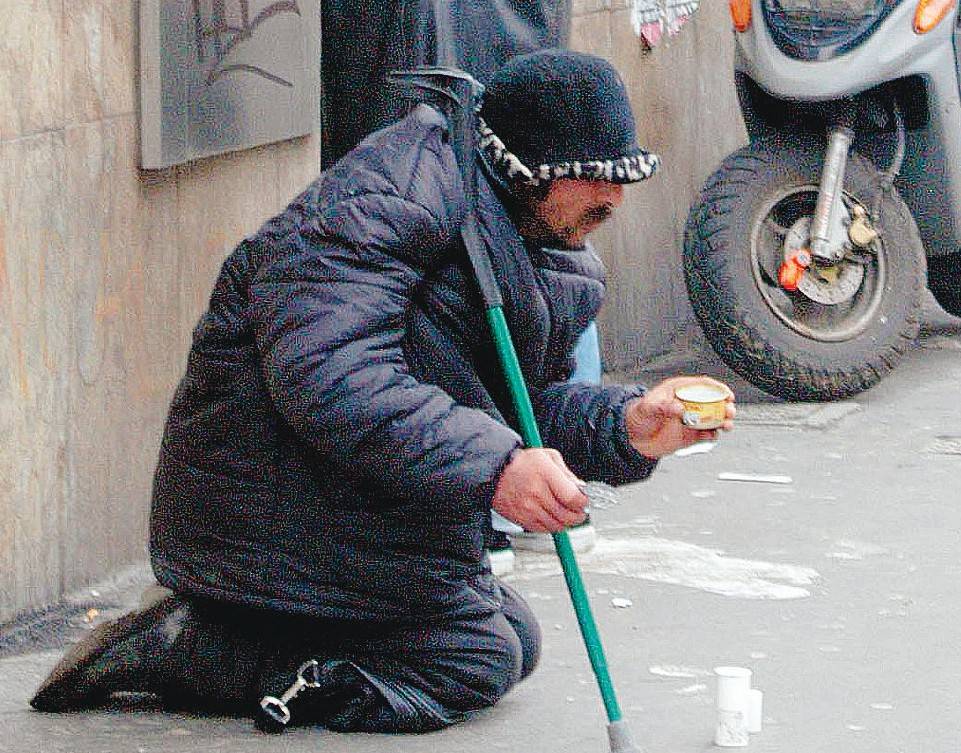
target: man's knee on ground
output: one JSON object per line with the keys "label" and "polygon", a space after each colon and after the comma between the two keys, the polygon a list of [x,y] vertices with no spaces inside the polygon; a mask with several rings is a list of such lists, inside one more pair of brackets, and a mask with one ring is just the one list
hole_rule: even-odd
{"label": "man's knee on ground", "polygon": [[437,700],[452,709],[459,711],[471,711],[492,706],[498,701],[521,679],[525,661],[525,651],[517,634],[502,615],[497,615],[497,631],[485,637],[483,644],[467,647],[434,668]]}
{"label": "man's knee on ground", "polygon": [[522,649],[522,668],[521,679],[525,678],[533,672],[540,658],[542,639],[542,634],[540,626],[533,612],[528,605],[513,588],[501,582],[500,586],[503,600],[503,612],[511,627],[518,636]]}

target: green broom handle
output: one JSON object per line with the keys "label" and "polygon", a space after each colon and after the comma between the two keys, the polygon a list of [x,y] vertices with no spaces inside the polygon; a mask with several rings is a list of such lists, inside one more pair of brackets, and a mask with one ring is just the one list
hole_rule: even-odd
{"label": "green broom handle", "polygon": [[[561,563],[581,632],[598,685],[609,721],[613,723],[621,720],[622,716],[608,668],[604,652],[585,588],[568,535],[565,531],[553,534],[554,544]],[[529,395],[503,311],[500,306],[492,306],[486,311],[499,359],[503,368],[521,427],[521,434],[526,446],[530,448],[543,447]]]}

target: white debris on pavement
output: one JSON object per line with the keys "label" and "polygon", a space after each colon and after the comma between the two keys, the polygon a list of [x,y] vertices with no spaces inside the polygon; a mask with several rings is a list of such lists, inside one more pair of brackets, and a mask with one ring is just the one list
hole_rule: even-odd
{"label": "white debris on pavement", "polygon": [[826,553],[825,557],[837,560],[848,560],[850,561],[863,560],[863,557],[858,556],[853,553],[847,552],[830,552]]}
{"label": "white debris on pavement", "polygon": [[[720,551],[676,540],[653,537],[610,538],[600,536],[593,550],[580,556],[579,561],[582,571],[596,574],[618,576],[679,585],[725,596],[747,599],[796,599],[810,596],[810,591],[805,587],[818,581],[820,577],[816,570],[796,565],[730,557]],[[514,574],[515,581],[562,575],[557,557],[545,554],[525,553],[522,565]]]}
{"label": "white debris on pavement", "polygon": [[750,474],[730,472],[722,472],[718,474],[718,479],[724,481],[750,482],[776,484],[791,484],[794,480],[789,476],[783,475]]}
{"label": "white debris on pavement", "polygon": [[790,486],[782,485],[784,486],[775,486],[774,488],[770,489],[768,493],[772,494],[781,495],[793,495],[797,493],[796,489]]}
{"label": "white debris on pavement", "polygon": [[700,683],[697,683],[674,690],[675,694],[680,695],[694,695],[708,691],[708,685]]}
{"label": "white debris on pavement", "polygon": [[634,535],[642,535],[646,536],[658,534],[660,528],[660,524],[657,516],[639,516],[625,523],[613,523],[606,526],[604,530],[609,531]]}
{"label": "white debris on pavement", "polygon": [[710,676],[711,673],[703,669],[679,665],[655,665],[648,668],[649,673],[653,675],[670,678],[676,678],[691,679]]}
{"label": "white debris on pavement", "polygon": [[611,600],[611,605],[616,608],[628,608],[633,606],[633,602],[629,599],[621,597],[616,597]]}
{"label": "white debris on pavement", "polygon": [[844,551],[835,551],[827,553],[826,557],[839,560],[851,560],[858,561],[862,560],[867,556],[884,555],[890,551],[886,548],[870,543],[845,539],[835,542],[834,546],[838,549]]}
{"label": "white debris on pavement", "polygon": [[525,593],[525,598],[532,600],[540,600],[549,601],[554,599],[554,596],[548,594],[544,594],[534,591],[530,591]]}
{"label": "white debris on pavement", "polygon": [[700,442],[684,448],[682,448],[674,452],[673,455],[678,457],[682,457],[699,454],[705,454],[711,452],[716,446],[717,442]]}

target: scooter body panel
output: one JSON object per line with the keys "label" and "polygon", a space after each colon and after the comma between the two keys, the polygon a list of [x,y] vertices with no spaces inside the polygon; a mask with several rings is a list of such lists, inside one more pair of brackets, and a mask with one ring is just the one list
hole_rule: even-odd
{"label": "scooter body panel", "polygon": [[[961,250],[961,95],[959,89],[961,36],[957,5],[937,27],[923,36],[914,33],[913,22],[916,4],[908,0],[901,3],[856,47],[836,57],[820,61],[799,60],[786,55],[776,45],[766,25],[760,0],[754,0],[751,26],[745,32],[736,33],[735,72],[740,77],[746,77],[773,98],[789,102],[827,103],[853,97],[887,83],[914,76],[924,89],[929,110],[922,126],[907,131],[905,159],[896,185],[913,214],[929,256]],[[870,144],[858,147],[882,167],[886,167],[893,152],[894,135],[880,134]],[[751,127],[764,119],[764,113],[749,111],[751,99],[741,95],[742,110],[753,138],[770,134],[770,124]]]}

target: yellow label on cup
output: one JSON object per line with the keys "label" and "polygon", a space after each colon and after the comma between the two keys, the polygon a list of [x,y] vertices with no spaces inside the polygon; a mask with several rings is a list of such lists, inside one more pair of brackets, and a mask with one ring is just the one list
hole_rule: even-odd
{"label": "yellow label on cup", "polygon": [[685,425],[700,430],[709,430],[719,428],[723,423],[726,417],[726,402],[727,392],[721,388],[709,383],[701,383],[683,386],[675,389],[675,395],[685,405],[682,420]]}

